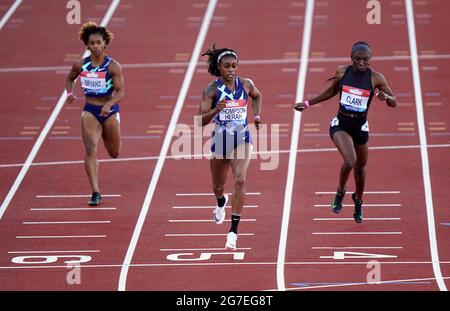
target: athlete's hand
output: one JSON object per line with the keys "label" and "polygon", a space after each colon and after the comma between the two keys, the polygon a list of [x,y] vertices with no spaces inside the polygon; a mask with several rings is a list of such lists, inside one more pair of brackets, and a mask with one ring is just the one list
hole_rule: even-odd
{"label": "athlete's hand", "polygon": [[220,101],[219,101],[216,106],[215,108],[215,112],[217,113],[221,112],[225,107],[226,109],[226,101],[224,100]]}
{"label": "athlete's hand", "polygon": [[256,115],[254,118],[254,123],[257,130],[259,130],[260,126],[260,125],[262,122],[262,121],[259,115]]}
{"label": "athlete's hand", "polygon": [[105,104],[102,108],[100,114],[100,116],[107,117],[109,114],[111,109],[111,105],[107,104]]}
{"label": "athlete's hand", "polygon": [[76,98],[74,94],[73,93],[69,93],[66,99],[65,104],[71,104]]}
{"label": "athlete's hand", "polygon": [[376,95],[379,100],[381,101],[385,101],[389,98],[391,97],[386,93],[382,91],[379,91]]}
{"label": "athlete's hand", "polygon": [[296,103],[294,109],[301,112],[302,111],[308,108],[305,104],[304,102],[299,102],[301,103]]}

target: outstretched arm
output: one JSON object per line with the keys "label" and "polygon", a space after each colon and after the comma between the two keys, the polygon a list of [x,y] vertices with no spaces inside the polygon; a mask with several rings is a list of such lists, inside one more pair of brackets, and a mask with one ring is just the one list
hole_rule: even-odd
{"label": "outstretched arm", "polygon": [[332,78],[332,82],[327,89],[326,89],[316,96],[309,100],[307,104],[305,104],[305,101],[296,104],[294,108],[295,110],[302,111],[309,107],[313,105],[329,99],[335,96],[339,91],[339,82],[345,72],[346,67],[344,66],[339,66],[336,71],[335,74],[336,75]]}

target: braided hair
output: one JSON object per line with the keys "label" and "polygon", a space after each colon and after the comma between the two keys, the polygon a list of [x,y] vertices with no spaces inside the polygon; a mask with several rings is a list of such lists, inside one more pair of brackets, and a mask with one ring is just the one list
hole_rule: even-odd
{"label": "braided hair", "polygon": [[100,26],[93,22],[86,22],[81,28],[79,33],[79,37],[82,42],[86,45],[88,44],[90,35],[95,34],[100,34],[107,45],[110,43],[114,36],[107,28]]}
{"label": "braided hair", "polygon": [[363,41],[358,41],[354,43],[351,50],[351,54],[352,56],[354,52],[361,50],[366,51],[370,53],[371,53],[371,48],[369,44],[367,42]]}
{"label": "braided hair", "polygon": [[217,77],[221,77],[219,66],[221,59],[225,56],[229,56],[234,57],[238,59],[237,53],[235,50],[227,48],[217,49],[216,48],[216,44],[213,44],[213,47],[202,54],[202,56],[208,56],[208,72],[213,75]]}

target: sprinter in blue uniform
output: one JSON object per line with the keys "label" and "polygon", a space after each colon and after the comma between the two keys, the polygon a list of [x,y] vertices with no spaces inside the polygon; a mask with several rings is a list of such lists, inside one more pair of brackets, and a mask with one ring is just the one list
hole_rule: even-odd
{"label": "sprinter in blue uniform", "polygon": [[352,46],[351,55],[352,65],[346,66],[339,66],[336,71],[335,76],[330,79],[332,83],[328,88],[318,95],[310,99],[296,104],[294,109],[302,111],[313,105],[331,98],[339,93],[339,107],[337,116],[332,119],[330,126],[330,136],[344,160],[340,170],[339,183],[335,197],[332,203],[332,209],[336,214],[341,211],[346,189],[346,183],[353,168],[356,190],[351,196],[355,206],[354,218],[357,223],[361,223],[363,219],[362,207],[368,154],[369,126],[367,117],[369,108],[376,89],[378,90],[377,96],[379,100],[385,101],[389,107],[396,107],[396,98],[387,83],[383,75],[369,68],[372,53],[369,44],[363,41],[359,41]]}
{"label": "sprinter in blue uniform", "polygon": [[75,99],[73,92],[74,81],[79,77],[86,101],[81,119],[82,136],[85,147],[85,169],[88,176],[92,191],[92,196],[88,204],[92,206],[100,204],[101,198],[98,179],[98,170],[97,149],[100,138],[102,138],[109,155],[113,158],[117,158],[120,150],[120,129],[119,102],[124,96],[124,81],[120,64],[105,54],[105,50],[113,38],[113,34],[105,27],[97,26],[93,21],[83,25],[80,32],[80,38],[90,52],[90,56],[75,62],[66,80],[67,104],[72,103]]}
{"label": "sprinter in blue uniform", "polygon": [[217,200],[217,205],[214,211],[214,219],[217,224],[221,224],[225,218],[225,206],[228,200],[228,196],[224,194],[224,188],[227,178],[228,171],[231,167],[234,178],[234,185],[231,200],[231,225],[225,246],[229,249],[236,249],[238,226],[243,208],[245,196],[246,173],[250,162],[252,147],[252,141],[248,127],[247,119],[248,115],[248,99],[251,98],[255,125],[259,130],[262,99],[262,95],[250,79],[237,76],[238,58],[236,51],[227,48],[216,49],[214,44],[213,49],[208,49],[203,55],[208,55],[208,71],[214,76],[219,77],[208,85],[204,91],[198,114],[202,127],[214,121],[214,129],[212,133],[211,154],[210,166],[212,175],[213,191]]}

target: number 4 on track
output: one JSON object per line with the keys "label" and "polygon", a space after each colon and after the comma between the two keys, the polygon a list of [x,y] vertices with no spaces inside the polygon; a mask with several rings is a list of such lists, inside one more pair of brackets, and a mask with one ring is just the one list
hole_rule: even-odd
{"label": "number 4 on track", "polygon": [[397,256],[395,255],[375,254],[367,253],[355,252],[335,251],[333,256],[320,256],[320,258],[331,258],[336,260],[353,259],[358,259],[377,258],[397,258]]}

